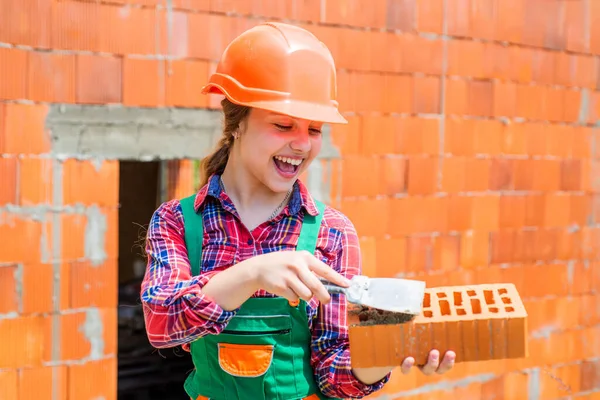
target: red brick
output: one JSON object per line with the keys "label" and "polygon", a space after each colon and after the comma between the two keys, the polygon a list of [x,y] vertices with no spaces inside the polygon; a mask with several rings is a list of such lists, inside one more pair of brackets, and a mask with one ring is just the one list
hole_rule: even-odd
{"label": "red brick", "polygon": [[75,76],[76,66],[76,56],[71,54],[62,54],[42,52],[31,52],[29,55],[28,71],[28,99],[38,102],[63,103],[74,103],[76,100],[76,80]]}
{"label": "red brick", "polygon": [[457,286],[428,288],[425,295],[422,314],[410,322],[401,324],[360,323],[350,310],[350,347],[353,355],[352,360],[354,368],[397,366],[408,356],[414,357],[418,365],[425,365],[430,350],[437,349],[442,353],[452,349],[457,355],[456,362],[496,360],[520,358],[529,356],[527,324],[527,313],[515,286],[511,284]]}
{"label": "red brick", "polygon": [[87,54],[77,54],[77,102],[87,104],[121,103],[122,99],[122,62],[121,58],[108,56],[103,56]]}
{"label": "red brick", "polygon": [[21,49],[0,47],[0,78],[0,100],[8,100],[25,99],[27,95],[27,66],[29,53]]}

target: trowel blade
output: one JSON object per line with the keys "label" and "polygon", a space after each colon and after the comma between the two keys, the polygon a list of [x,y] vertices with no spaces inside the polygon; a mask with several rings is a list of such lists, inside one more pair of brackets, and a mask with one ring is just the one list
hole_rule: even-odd
{"label": "trowel blade", "polygon": [[426,285],[423,281],[395,278],[369,278],[368,284],[365,288],[360,300],[362,305],[386,311],[417,315],[421,314]]}

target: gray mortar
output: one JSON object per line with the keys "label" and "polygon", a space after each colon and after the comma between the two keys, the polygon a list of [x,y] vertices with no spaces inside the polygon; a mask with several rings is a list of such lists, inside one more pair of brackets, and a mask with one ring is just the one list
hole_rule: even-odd
{"label": "gray mortar", "polygon": [[90,260],[92,266],[98,266],[103,264],[107,256],[105,249],[105,241],[107,226],[107,222],[106,217],[97,206],[93,205],[87,209],[86,216],[87,224],[86,224],[84,241],[85,257]]}
{"label": "gray mortar", "polygon": [[[62,232],[61,215],[57,212],[53,212],[51,217],[52,225],[52,245],[51,250],[53,270],[53,294],[52,301],[53,305],[52,322],[52,343],[51,358],[53,363],[60,361],[61,332],[60,327],[61,273],[61,261],[62,241],[61,243]],[[53,160],[53,166],[52,171],[53,177],[52,208],[60,208],[63,203],[62,190],[63,192],[62,178],[63,172],[62,163],[58,160]],[[52,400],[58,400],[60,393],[60,375],[58,369],[53,369],[52,376]]]}
{"label": "gray mortar", "polygon": [[95,307],[86,309],[86,318],[84,324],[79,329],[90,343],[90,349],[91,347],[89,358],[91,360],[99,360],[103,358],[105,346],[103,335],[104,331],[101,312]]}

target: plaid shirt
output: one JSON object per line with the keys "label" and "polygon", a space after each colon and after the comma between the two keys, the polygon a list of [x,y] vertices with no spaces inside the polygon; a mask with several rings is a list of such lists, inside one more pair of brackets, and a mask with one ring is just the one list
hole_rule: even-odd
{"label": "plaid shirt", "polygon": [[[259,226],[251,233],[240,223],[232,201],[221,188],[218,176],[212,176],[207,184],[198,193],[195,202],[196,209],[204,205],[205,235],[201,272],[200,276],[191,276],[184,239],[184,227],[181,208],[178,199],[163,203],[153,215],[148,228],[146,250],[149,257],[149,263],[141,289],[141,295],[148,337],[154,348],[165,348],[180,345],[189,352],[189,343],[205,335],[220,333],[235,313],[223,309],[204,295],[202,289],[212,275],[231,265],[258,254],[289,249],[293,250],[301,228],[300,217],[302,209],[315,216],[318,212],[314,201],[300,180],[295,184],[289,203],[276,218]],[[351,370],[346,313],[346,301],[333,294],[331,302],[323,307],[314,297],[307,305],[309,324],[312,334],[311,361],[319,388],[326,396],[341,398],[360,398],[382,388],[389,379],[389,375],[373,385],[366,385],[356,379]],[[361,259],[358,238],[353,224],[339,211],[326,207],[317,244],[316,256],[347,278],[360,274]],[[253,297],[273,297],[270,293],[260,290]]]}

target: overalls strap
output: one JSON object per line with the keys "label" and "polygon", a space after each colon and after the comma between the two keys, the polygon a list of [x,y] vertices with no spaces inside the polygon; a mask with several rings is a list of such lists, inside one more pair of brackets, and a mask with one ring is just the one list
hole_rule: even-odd
{"label": "overalls strap", "polygon": [[196,195],[193,195],[180,200],[180,203],[184,219],[185,238],[186,248],[188,253],[188,257],[191,265],[191,272],[192,276],[196,276],[200,274],[200,268],[204,229],[203,228],[203,218],[201,213],[196,213],[194,206]]}

